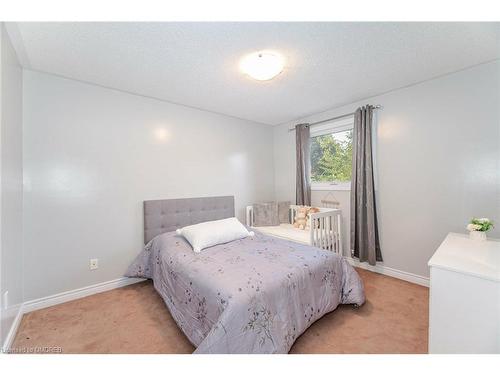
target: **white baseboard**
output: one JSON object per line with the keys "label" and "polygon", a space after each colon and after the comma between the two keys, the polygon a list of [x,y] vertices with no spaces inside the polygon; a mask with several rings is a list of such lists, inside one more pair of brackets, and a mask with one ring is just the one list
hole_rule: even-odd
{"label": "white baseboard", "polygon": [[424,286],[429,287],[429,278],[418,275],[404,271],[392,268],[379,264],[373,266],[363,262],[359,262],[359,260],[346,256],[345,258],[351,265],[374,272],[389,276],[403,280],[420,285]]}
{"label": "white baseboard", "polygon": [[5,353],[9,350],[14,340],[23,315],[23,306],[24,305],[20,304],[19,305],[13,306],[9,308],[14,310],[13,314],[15,314],[15,317],[12,323],[8,333],[3,344],[2,348],[2,352]]}
{"label": "white baseboard", "polygon": [[144,279],[123,277],[117,279],[92,285],[85,287],[60,293],[53,295],[25,302],[19,306],[18,312],[3,346],[3,351],[5,352],[9,350],[13,342],[23,315],[26,313],[56,305],[95,294],[130,285],[139,282],[144,281]]}
{"label": "white baseboard", "polygon": [[52,306],[91,295],[103,292],[117,288],[133,284],[145,280],[143,279],[139,279],[124,277],[117,279],[92,285],[85,287],[60,293],[53,295],[25,302],[23,305],[23,313],[25,313],[33,311]]}

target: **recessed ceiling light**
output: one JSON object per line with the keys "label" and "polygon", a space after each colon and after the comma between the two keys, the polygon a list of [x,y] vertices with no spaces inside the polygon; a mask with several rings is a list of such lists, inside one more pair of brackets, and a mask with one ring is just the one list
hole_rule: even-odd
{"label": "recessed ceiling light", "polygon": [[284,65],[284,60],[278,53],[262,51],[260,52],[256,52],[248,55],[243,58],[240,63],[240,67],[242,71],[251,77],[257,80],[263,81],[272,79],[283,71]]}

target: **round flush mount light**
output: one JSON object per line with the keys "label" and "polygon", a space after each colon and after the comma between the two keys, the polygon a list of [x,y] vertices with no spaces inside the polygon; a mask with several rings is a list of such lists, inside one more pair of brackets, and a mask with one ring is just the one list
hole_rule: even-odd
{"label": "round flush mount light", "polygon": [[264,51],[252,53],[242,58],[240,64],[240,68],[244,73],[257,80],[263,81],[272,79],[281,73],[284,67],[284,61],[283,57],[276,53]]}

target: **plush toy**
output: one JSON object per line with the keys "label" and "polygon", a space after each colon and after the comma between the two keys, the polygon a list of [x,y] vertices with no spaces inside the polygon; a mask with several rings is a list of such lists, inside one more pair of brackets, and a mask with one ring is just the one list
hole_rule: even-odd
{"label": "plush toy", "polygon": [[310,207],[306,206],[301,206],[297,209],[294,223],[294,227],[300,229],[305,230],[307,223],[307,218]]}
{"label": "plush toy", "polygon": [[317,207],[310,207],[308,211],[308,215],[312,215],[311,214],[320,212],[320,209]]}

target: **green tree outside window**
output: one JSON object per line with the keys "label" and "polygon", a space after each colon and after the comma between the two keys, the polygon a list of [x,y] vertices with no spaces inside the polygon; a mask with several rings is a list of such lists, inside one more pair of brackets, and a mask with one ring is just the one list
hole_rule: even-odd
{"label": "green tree outside window", "polygon": [[311,180],[314,182],[346,182],[351,180],[352,170],[352,130],[348,130],[335,133],[318,136],[311,138]]}

